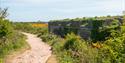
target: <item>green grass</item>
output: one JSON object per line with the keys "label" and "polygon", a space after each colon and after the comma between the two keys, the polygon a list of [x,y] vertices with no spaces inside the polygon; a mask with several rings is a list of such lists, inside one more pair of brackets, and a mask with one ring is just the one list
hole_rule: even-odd
{"label": "green grass", "polygon": [[[6,56],[7,55],[20,49],[23,47],[24,47],[28,46],[25,40],[26,40],[26,38],[23,34],[19,33],[16,32],[13,37],[7,39],[6,37],[7,41],[6,39],[6,44],[0,45],[0,63],[3,63],[4,61],[4,59]],[[1,40],[1,42],[2,42],[2,41]]]}

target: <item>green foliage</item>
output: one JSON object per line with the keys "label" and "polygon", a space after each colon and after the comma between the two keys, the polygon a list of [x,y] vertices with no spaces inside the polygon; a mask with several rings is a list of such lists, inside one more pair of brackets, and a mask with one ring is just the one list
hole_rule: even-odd
{"label": "green foliage", "polygon": [[37,34],[41,33],[40,34],[48,33],[48,28],[44,27],[44,28],[37,27],[37,28],[32,26],[32,24],[30,23],[20,22],[16,22],[18,23],[13,23],[15,31],[16,30],[26,32],[35,34],[39,33]]}
{"label": "green foliage", "polygon": [[[99,20],[92,20],[92,27],[93,27],[91,31],[91,38],[93,41],[94,42],[104,39],[103,35],[104,36],[103,34],[102,36],[103,33],[99,31],[102,29],[102,25],[103,21]],[[100,28],[101,28],[101,29],[100,30]]]}
{"label": "green foliage", "polygon": [[63,31],[61,32],[64,33],[64,37],[65,36],[70,33],[74,32],[75,34],[79,33],[77,31],[78,29],[77,28],[65,27]]}
{"label": "green foliage", "polygon": [[6,20],[0,19],[0,38],[5,38],[11,36],[13,32],[12,24],[8,21],[10,20]]}
{"label": "green foliage", "polygon": [[107,37],[110,37],[112,32],[115,31],[116,33],[120,33],[118,32],[122,29],[120,29],[119,21],[115,19],[112,20],[114,21],[109,22],[109,25],[106,24],[102,24],[106,21],[102,20],[92,20],[92,25],[93,27],[91,31],[91,38],[93,42],[102,41],[106,40]]}
{"label": "green foliage", "polygon": [[101,54],[100,53],[101,57],[102,63],[125,63],[124,58],[125,60],[125,36],[123,35],[118,35],[120,36],[117,35],[113,37],[111,37],[107,40],[104,42],[104,44],[103,48],[100,49],[100,52]]}
{"label": "green foliage", "polygon": [[[7,43],[3,45],[0,45],[0,56],[1,62],[5,56],[11,52],[12,52],[19,49],[23,47],[27,47],[27,44],[25,40],[26,40],[25,36],[20,33],[18,33],[16,32],[13,37],[12,35],[11,38],[6,38],[7,40],[6,41]],[[5,41],[0,41],[0,42],[4,42]]]}
{"label": "green foliage", "polygon": [[93,49],[88,45],[90,44],[85,43],[85,41],[80,38],[81,37],[74,35],[76,34],[70,33],[72,34],[68,34],[65,39],[63,39],[55,35],[48,34],[48,36],[41,35],[40,37],[43,39],[47,38],[45,39],[46,43],[50,44],[52,47],[53,53],[56,54],[58,59],[60,63],[85,63],[83,62],[88,63],[96,63],[96,57],[98,57],[94,55],[98,55],[97,52],[98,51],[94,51],[97,49]]}
{"label": "green foliage", "polygon": [[86,43],[85,42],[85,41],[80,38],[81,37],[74,35],[76,34],[70,33],[72,34],[68,34],[66,37],[65,43],[63,47],[64,51],[65,51],[69,54],[66,55],[71,57],[72,60],[73,58],[73,63],[81,63],[79,62],[84,63],[96,63],[96,56],[94,55],[98,55],[97,52],[98,51],[94,51],[97,49],[93,49]]}
{"label": "green foliage", "polygon": [[[125,34],[123,33],[117,33],[116,31],[112,31],[111,34],[111,36],[104,41],[103,41],[102,45],[103,43],[103,47],[98,49],[96,48],[92,48],[91,45],[92,44],[90,44],[86,41],[85,41],[78,36],[76,36],[76,35],[72,33],[67,35],[66,38],[62,39],[60,37],[56,36],[51,36],[51,39],[50,36],[45,36],[40,35],[43,36],[40,38],[46,38],[48,37],[48,39],[46,39],[47,43],[51,44],[53,52],[55,53],[53,54],[56,54],[58,59],[60,63],[125,63],[124,58],[125,60]],[[50,35],[52,34],[47,34]]]}
{"label": "green foliage", "polygon": [[4,59],[5,56],[14,51],[23,47],[27,46],[27,43],[25,41],[25,36],[20,33],[19,33],[14,30],[11,22],[8,22],[10,21],[4,18],[7,17],[7,9],[2,10],[0,7],[0,63],[3,63]]}
{"label": "green foliage", "polygon": [[4,19],[0,19],[0,62],[2,63],[5,56],[11,52],[12,52],[23,47],[27,45],[25,41],[25,38],[23,34],[22,36],[22,34],[17,32],[14,30],[11,22],[9,22],[9,20]]}
{"label": "green foliage", "polygon": [[32,25],[29,23],[20,23],[16,22],[18,23],[13,23],[15,29],[18,30],[22,30],[26,32],[31,31],[29,30],[33,29]]}
{"label": "green foliage", "polygon": [[123,24],[125,27],[125,14],[123,17]]}
{"label": "green foliage", "polygon": [[72,34],[68,34],[66,37],[66,43],[64,45],[64,49],[69,50],[69,49],[73,50],[77,50],[82,47],[81,46],[80,42],[81,44],[80,37],[75,35],[76,34],[70,33]]}
{"label": "green foliage", "polygon": [[121,33],[125,33],[125,26],[121,26]]}
{"label": "green foliage", "polygon": [[52,40],[55,39],[56,39],[56,35],[50,34],[46,33],[48,34],[44,34],[40,36],[39,34],[39,37],[41,37],[43,41],[47,42]]}

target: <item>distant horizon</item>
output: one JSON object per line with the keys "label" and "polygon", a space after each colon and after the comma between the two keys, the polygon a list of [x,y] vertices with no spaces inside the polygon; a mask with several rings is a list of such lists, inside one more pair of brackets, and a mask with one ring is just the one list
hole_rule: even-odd
{"label": "distant horizon", "polygon": [[122,12],[125,11],[125,0],[100,0],[102,1],[98,0],[73,0],[75,1],[69,0],[10,0],[12,1],[8,0],[0,0],[0,7],[4,8],[8,7],[8,10],[9,16],[6,18],[9,19],[12,21],[17,22],[36,22],[40,20],[40,21],[47,22],[51,20],[54,20],[70,18],[72,19],[73,18],[90,17],[101,16],[105,16],[109,15],[113,16],[122,15]]}
{"label": "distant horizon", "polygon": [[[29,21],[12,21],[11,19],[11,22],[48,22],[53,20],[51,20],[45,21],[41,20]],[[85,18],[87,18],[94,17],[92,18],[96,17],[100,17],[113,16],[124,16],[122,15],[106,15],[104,16],[88,16]],[[85,16],[81,17],[68,18],[56,19],[52,19],[54,20],[58,20],[69,19],[81,18],[85,17]]]}

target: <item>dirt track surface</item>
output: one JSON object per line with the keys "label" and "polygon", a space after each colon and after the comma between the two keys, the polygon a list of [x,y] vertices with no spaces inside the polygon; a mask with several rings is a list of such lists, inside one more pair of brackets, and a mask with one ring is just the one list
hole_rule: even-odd
{"label": "dirt track surface", "polygon": [[50,49],[51,47],[43,42],[42,42],[40,38],[39,38],[35,35],[27,33],[22,33],[25,34],[27,37],[27,41],[31,48],[32,49],[28,50],[14,58],[12,61],[12,63],[46,63],[46,62],[51,55],[51,50]]}

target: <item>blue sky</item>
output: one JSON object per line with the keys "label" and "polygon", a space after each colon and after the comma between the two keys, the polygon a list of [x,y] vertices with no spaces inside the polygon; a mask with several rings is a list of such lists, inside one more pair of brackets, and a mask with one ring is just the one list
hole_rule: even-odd
{"label": "blue sky", "polygon": [[3,9],[4,8],[8,7],[9,8],[8,13],[9,11],[9,16],[7,18],[13,21],[39,21],[37,20],[46,21],[58,19],[70,18],[81,17],[98,16],[115,15],[121,15],[123,10],[125,10],[125,0],[0,0],[0,5]]}

